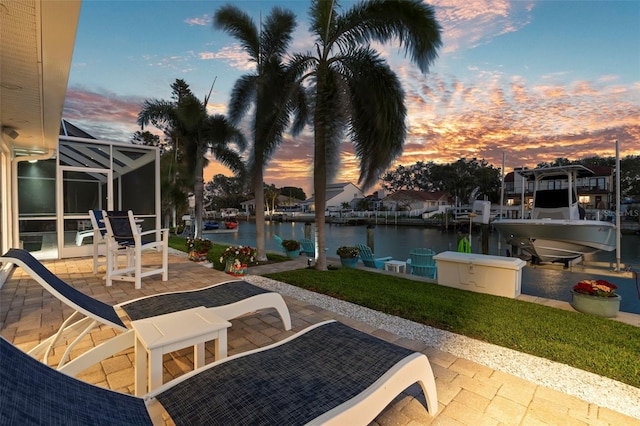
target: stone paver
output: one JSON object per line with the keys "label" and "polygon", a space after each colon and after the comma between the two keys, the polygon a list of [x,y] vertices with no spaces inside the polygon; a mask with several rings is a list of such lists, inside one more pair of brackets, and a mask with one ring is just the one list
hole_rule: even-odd
{"label": "stone paver", "polygon": [[[298,300],[284,296],[292,317],[293,331],[285,331],[274,309],[231,321],[228,339],[228,351],[231,355],[279,341],[315,323],[331,318],[340,320],[358,329],[428,355],[434,372],[438,394],[439,413],[433,417],[425,408],[425,401],[419,385],[412,385],[386,407],[380,407],[381,412],[372,424],[381,426],[452,425],[545,425],[564,424],[599,425],[640,425],[640,421],[567,395],[430,347],[423,343],[400,337]],[[113,304],[155,293],[192,289],[234,279],[223,273],[194,263],[181,256],[170,255],[169,281],[163,283],[159,276],[142,279],[142,289],[136,291],[130,283],[115,282],[111,288],[104,285],[103,272],[93,276],[91,258],[71,259],[44,262],[54,273],[80,290],[106,303]],[[0,334],[26,351],[52,334],[72,311],[52,297],[18,268],[0,291]],[[86,370],[78,376],[81,380],[127,393],[133,393],[133,349],[129,349]],[[192,348],[164,355],[164,380],[168,381],[191,370],[193,363]],[[90,333],[72,353],[72,358],[87,349],[115,335],[115,331],[103,325]],[[259,274],[306,266],[306,257],[294,261],[251,268],[250,273]],[[64,345],[57,348],[49,359],[49,364],[58,361],[65,349]],[[206,362],[213,362],[213,346],[209,342],[206,346]]]}

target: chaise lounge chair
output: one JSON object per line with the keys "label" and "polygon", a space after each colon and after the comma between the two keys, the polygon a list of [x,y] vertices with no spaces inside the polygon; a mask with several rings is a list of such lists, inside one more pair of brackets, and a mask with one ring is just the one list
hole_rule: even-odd
{"label": "chaise lounge chair", "polygon": [[360,252],[360,257],[363,262],[365,266],[374,268],[379,269],[383,269],[385,261],[393,260],[391,256],[378,258],[375,258],[372,252],[370,247],[364,244],[356,244]]}
{"label": "chaise lounge chair", "polygon": [[43,287],[62,302],[75,310],[63,323],[56,333],[32,349],[29,354],[37,358],[43,358],[46,364],[49,354],[58,341],[75,338],[61,358],[58,369],[65,364],[72,349],[79,341],[95,327],[102,324],[123,332],[91,350],[97,353],[109,352],[114,348],[126,349],[134,345],[133,330],[129,330],[118,314],[116,309],[122,309],[132,321],[145,318],[202,306],[215,309],[215,313],[224,319],[229,320],[264,309],[272,308],[276,309],[282,320],[285,330],[291,330],[291,321],[289,312],[284,300],[280,294],[266,290],[243,281],[232,281],[216,284],[202,289],[153,295],[125,302],[114,306],[106,304],[79,291],[55,275],[27,251],[20,249],[11,249],[0,258],[0,263],[11,263],[20,266]]}
{"label": "chaise lounge chair", "polygon": [[345,425],[368,424],[405,389],[415,383],[420,383],[431,416],[437,413],[437,392],[431,367],[426,356],[361,332],[335,321],[330,321],[312,326],[282,341],[269,346],[226,358],[179,377],[148,394],[144,399],[88,384],[53,369],[28,356],[0,337],[0,357],[3,363],[0,378],[0,424],[51,424],[132,425],[163,424],[163,409],[176,425],[315,425],[324,424]]}

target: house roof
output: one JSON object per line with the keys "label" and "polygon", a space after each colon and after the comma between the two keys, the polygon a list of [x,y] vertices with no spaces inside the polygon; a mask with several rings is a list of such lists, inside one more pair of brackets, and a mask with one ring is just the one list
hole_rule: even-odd
{"label": "house roof", "polygon": [[90,139],[96,139],[95,137],[89,134],[83,130],[72,124],[64,119],[62,119],[60,129],[59,136],[67,136],[83,138]]}
{"label": "house roof", "polygon": [[[361,190],[350,182],[341,182],[337,183],[327,184],[326,189],[326,195],[325,200],[328,201],[344,192],[344,188],[349,185],[353,185],[356,189]],[[311,203],[315,201],[315,194],[309,198],[304,202]]]}
{"label": "house roof", "polygon": [[[597,177],[612,176],[613,168],[606,166],[601,166],[594,165],[590,166],[585,166],[593,172],[593,176]],[[505,174],[504,182],[515,182],[515,172],[513,171]],[[520,168],[516,169],[520,171]]]}

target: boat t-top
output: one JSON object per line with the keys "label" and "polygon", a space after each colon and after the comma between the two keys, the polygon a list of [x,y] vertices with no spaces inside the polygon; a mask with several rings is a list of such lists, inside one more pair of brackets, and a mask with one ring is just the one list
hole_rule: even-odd
{"label": "boat t-top", "polygon": [[513,219],[497,219],[493,223],[508,244],[519,249],[522,254],[531,257],[532,262],[567,262],[587,254],[602,250],[611,252],[616,246],[616,225],[604,220],[585,220],[585,211],[579,204],[576,190],[577,179],[595,174],[588,168],[581,165],[543,167],[534,169],[517,171],[524,179],[534,182],[532,211],[529,218]]}

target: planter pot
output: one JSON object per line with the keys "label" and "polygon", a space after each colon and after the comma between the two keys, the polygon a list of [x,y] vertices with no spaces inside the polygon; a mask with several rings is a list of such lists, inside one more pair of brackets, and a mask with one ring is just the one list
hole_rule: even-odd
{"label": "planter pot", "polygon": [[295,258],[299,257],[300,252],[299,248],[298,250],[293,250],[291,251],[287,250],[286,253],[287,257],[291,258]]}
{"label": "planter pot", "polygon": [[617,316],[620,304],[621,296],[617,295],[614,297],[600,297],[583,294],[572,291],[572,305],[577,311],[602,317],[609,318]]}
{"label": "planter pot", "polygon": [[341,259],[340,257],[341,264],[343,267],[350,268],[356,268],[358,261],[359,257],[351,258],[346,258],[342,257]]}
{"label": "planter pot", "polygon": [[235,276],[242,276],[246,275],[247,271],[247,265],[242,263],[239,267],[236,265],[234,260],[227,260],[225,266],[225,272],[230,275]]}
{"label": "planter pot", "polygon": [[207,252],[208,251],[200,252],[194,251],[190,251],[189,254],[189,259],[193,261],[202,261],[206,260]]}

